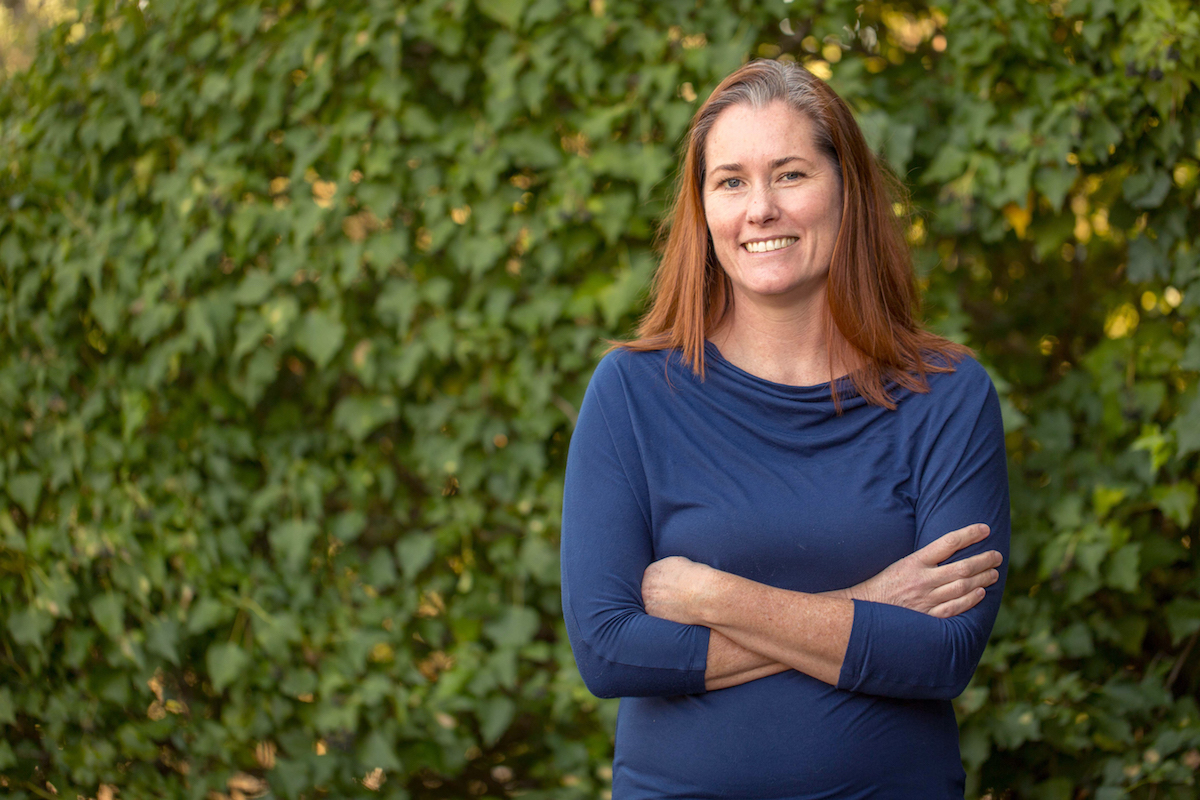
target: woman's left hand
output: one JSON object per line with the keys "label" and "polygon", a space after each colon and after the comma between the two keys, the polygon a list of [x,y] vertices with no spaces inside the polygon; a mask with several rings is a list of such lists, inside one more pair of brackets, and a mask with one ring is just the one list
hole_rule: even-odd
{"label": "woman's left hand", "polygon": [[719,573],[715,569],[680,556],[673,556],[651,563],[645,570],[641,587],[643,603],[647,614],[683,624],[705,624],[702,612],[710,591],[710,580]]}

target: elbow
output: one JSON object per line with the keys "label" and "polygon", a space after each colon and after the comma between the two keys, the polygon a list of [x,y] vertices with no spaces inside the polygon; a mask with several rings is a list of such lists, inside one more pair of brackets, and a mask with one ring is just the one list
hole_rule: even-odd
{"label": "elbow", "polygon": [[604,664],[591,664],[586,667],[577,661],[581,675],[587,690],[599,699],[612,699],[629,695],[628,687],[623,686],[619,676],[613,674],[612,669],[606,669]]}
{"label": "elbow", "polygon": [[960,653],[950,658],[943,668],[944,681],[930,687],[927,699],[953,700],[963,693],[973,678],[979,659],[979,655],[972,647],[970,652]]}
{"label": "elbow", "polygon": [[584,639],[572,639],[572,646],[577,668],[588,691],[600,699],[627,697],[666,696],[703,693],[704,689],[704,669],[664,668],[624,663],[611,660],[598,653]]}
{"label": "elbow", "polygon": [[624,671],[599,654],[596,649],[572,624],[573,620],[568,619],[568,634],[577,669],[588,691],[597,697],[603,699],[610,699],[629,695]]}
{"label": "elbow", "polygon": [[930,699],[947,700],[953,700],[963,693],[969,684],[975,670],[971,669],[970,671],[961,670],[950,676],[951,680],[945,685],[934,689]]}

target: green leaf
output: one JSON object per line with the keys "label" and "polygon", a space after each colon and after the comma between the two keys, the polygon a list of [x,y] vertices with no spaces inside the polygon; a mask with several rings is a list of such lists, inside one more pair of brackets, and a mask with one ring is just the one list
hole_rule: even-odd
{"label": "green leaf", "polygon": [[528,643],[536,633],[540,625],[538,614],[533,609],[526,607],[511,607],[502,612],[500,618],[484,626],[484,631],[492,641],[501,647],[519,647]]}
{"label": "green leaf", "polygon": [[122,439],[127,442],[131,441],[133,437],[144,425],[150,412],[150,405],[149,400],[145,393],[137,390],[122,391],[121,398]]}
{"label": "green leaf", "polygon": [[118,640],[122,637],[125,631],[124,624],[124,603],[122,597],[110,592],[93,598],[90,602],[89,607],[93,618],[102,632],[111,639]]}
{"label": "green leaf", "polygon": [[272,525],[268,535],[272,550],[281,561],[288,572],[299,572],[308,560],[312,542],[319,532],[318,526],[310,520],[301,520],[291,519]]}
{"label": "green leaf", "polygon": [[345,326],[333,313],[318,309],[312,309],[306,313],[299,324],[295,340],[298,347],[312,358],[318,368],[324,368],[341,348],[345,334]]}
{"label": "green leaf", "polygon": [[397,578],[394,559],[387,550],[381,549],[375,551],[366,564],[363,573],[363,578],[366,583],[378,589],[386,589],[396,584]]}
{"label": "green leaf", "polygon": [[1166,605],[1165,613],[1173,644],[1177,645],[1185,638],[1200,630],[1200,600],[1192,598],[1176,598]]}
{"label": "green leaf", "polygon": [[1170,429],[1175,434],[1176,446],[1176,459],[1182,459],[1192,453],[1200,452],[1200,392],[1193,392],[1185,408],[1173,422]]}
{"label": "green leaf", "polygon": [[222,642],[210,646],[207,652],[206,661],[209,677],[215,691],[221,692],[237,680],[250,664],[250,656],[236,644],[229,642]]}
{"label": "green leaf", "polygon": [[417,534],[411,533],[404,536],[395,546],[397,559],[405,578],[410,580],[416,577],[431,561],[435,552],[436,544],[436,538],[429,534]]}
{"label": "green leaf", "polygon": [[1164,172],[1154,176],[1152,182],[1144,192],[1132,199],[1132,203],[1138,208],[1156,208],[1162,204],[1171,188],[1172,180],[1170,175]]}
{"label": "green leaf", "polygon": [[231,299],[235,303],[239,305],[260,305],[274,288],[275,280],[269,273],[261,270],[254,270],[247,273],[235,291]]}
{"label": "green leaf", "polygon": [[41,475],[30,472],[16,474],[9,478],[6,485],[6,489],[9,495],[20,507],[31,520],[36,514],[39,500],[42,492],[43,482]]}
{"label": "green leaf", "polygon": [[114,292],[106,292],[95,295],[90,306],[90,310],[97,323],[106,334],[111,335],[117,332],[123,309],[120,296]]}
{"label": "green leaf", "polygon": [[400,413],[400,406],[391,395],[362,397],[354,396],[343,398],[334,411],[334,425],[346,433],[354,442],[360,442],[369,434],[380,426],[396,419]]}
{"label": "green leaf", "polygon": [[1172,520],[1181,528],[1187,528],[1191,521],[1194,507],[1197,501],[1197,489],[1195,485],[1190,483],[1177,483],[1167,486],[1156,486],[1151,489],[1151,496],[1153,501],[1165,515]]}
{"label": "green leaf", "polygon": [[161,616],[152,620],[145,626],[147,651],[153,654],[158,655],[175,665],[179,665],[178,646],[179,624],[176,620],[166,616]]}
{"label": "green leaf", "polygon": [[44,637],[54,628],[54,618],[48,613],[36,608],[30,607],[19,611],[12,612],[8,619],[8,627],[15,644],[42,649]]}
{"label": "green leaf", "polygon": [[368,772],[377,768],[387,771],[399,771],[403,769],[402,761],[396,756],[397,743],[390,740],[382,731],[376,730],[368,735],[359,749],[358,756],[359,762]]}
{"label": "green leaf", "polygon": [[504,26],[514,30],[518,28],[521,16],[526,4],[526,0],[475,0],[476,5],[482,13]]}
{"label": "green leaf", "polygon": [[1149,237],[1142,236],[1130,242],[1128,249],[1128,263],[1127,272],[1130,282],[1139,283],[1151,281],[1169,274],[1170,262]]}
{"label": "green leaf", "polygon": [[1035,174],[1034,182],[1037,189],[1049,202],[1056,211],[1061,211],[1067,195],[1079,175],[1079,171],[1077,167],[1060,166],[1045,166],[1038,168]]}
{"label": "green leaf", "polygon": [[233,614],[232,609],[213,597],[202,597],[195,602],[188,616],[187,630],[189,634],[196,634],[205,632],[217,626],[230,619]]}
{"label": "green leaf", "polygon": [[1107,585],[1132,593],[1137,590],[1141,576],[1138,569],[1140,558],[1140,551],[1141,545],[1137,543],[1130,543],[1121,548],[1111,556],[1108,566]]}
{"label": "green leaf", "polygon": [[188,305],[185,317],[185,330],[194,340],[200,343],[209,354],[216,354],[216,338],[213,326],[206,309],[201,302],[193,302]]}
{"label": "green leaf", "polygon": [[331,520],[329,526],[330,534],[344,542],[351,542],[358,538],[365,528],[367,521],[365,514],[357,510],[351,510],[338,515]]}
{"label": "green leaf", "polygon": [[516,710],[516,704],[507,697],[500,696],[489,698],[481,702],[478,711],[481,735],[485,746],[492,746],[508,728],[514,718]]}

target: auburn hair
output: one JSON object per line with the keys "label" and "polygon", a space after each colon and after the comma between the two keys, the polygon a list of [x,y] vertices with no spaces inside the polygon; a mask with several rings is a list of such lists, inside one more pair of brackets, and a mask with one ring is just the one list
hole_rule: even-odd
{"label": "auburn hair", "polygon": [[[709,134],[717,118],[730,106],[746,105],[759,110],[781,100],[814,123],[818,150],[829,158],[841,181],[843,201],[842,216],[828,275],[828,338],[831,374],[836,364],[855,365],[848,377],[854,390],[870,403],[894,409],[889,383],[916,392],[928,392],[927,372],[953,372],[955,362],[971,351],[923,329],[919,321],[919,296],[913,272],[911,254],[892,204],[904,200],[903,186],[877,161],[845,102],[817,77],[796,63],[758,60],[749,62],[724,79],[694,116],[684,144],[685,151],[674,200],[659,237],[665,239],[661,261],[652,284],[652,301],[637,330],[637,339],[616,346],[635,351],[677,349],[694,373],[705,376],[705,342],[730,310],[734,298],[729,278],[717,260],[705,216],[702,192],[706,174],[705,151]],[[840,411],[839,381],[831,381],[831,395]]]}

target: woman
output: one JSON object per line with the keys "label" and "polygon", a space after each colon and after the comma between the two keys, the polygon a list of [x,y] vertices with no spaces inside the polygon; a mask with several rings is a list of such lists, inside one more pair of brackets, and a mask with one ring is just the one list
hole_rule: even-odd
{"label": "woman", "polygon": [[963,348],[919,329],[911,264],[882,175],[847,107],[825,84],[797,65],[758,60],[739,69],[715,90],[693,121],[654,299],[636,340],[606,355],[592,378],[571,444],[564,497],[562,552],[564,614],[576,659],[591,692],[620,697],[613,784],[613,800],[729,798],[962,798],[964,778],[951,699],[962,691],[977,664],[998,610],[1009,529],[1006,465],[998,401],[987,375]]}

